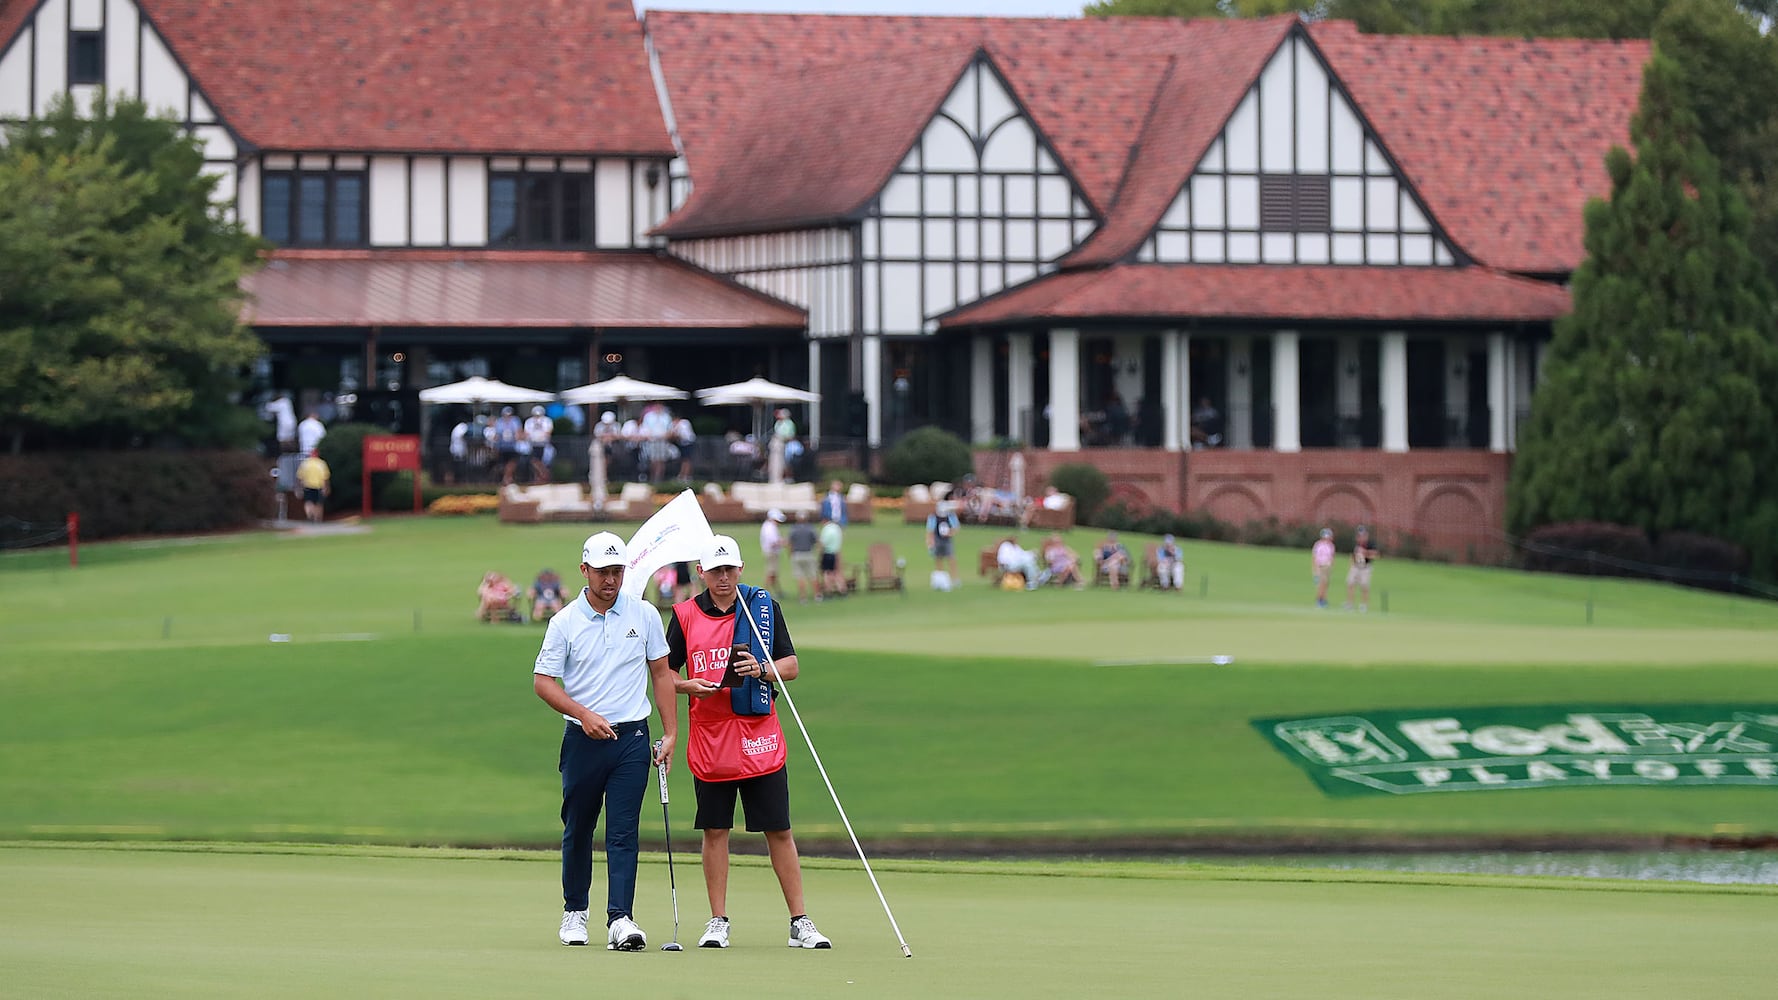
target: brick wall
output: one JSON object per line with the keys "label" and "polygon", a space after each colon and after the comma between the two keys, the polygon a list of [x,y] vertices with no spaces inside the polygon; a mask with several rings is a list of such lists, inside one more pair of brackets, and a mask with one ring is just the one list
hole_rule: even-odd
{"label": "brick wall", "polygon": [[[1428,450],[1405,453],[1349,450],[1309,450],[1295,454],[1223,449],[1175,453],[1154,449],[1090,449],[1075,453],[1027,452],[1026,491],[1038,494],[1055,465],[1082,461],[1104,470],[1112,483],[1112,497],[1170,511],[1203,511],[1234,525],[1272,516],[1287,522],[1369,524],[1385,544],[1399,531],[1420,535],[1427,547],[1458,558],[1495,556],[1501,550],[1510,459],[1506,454],[1466,450]],[[984,481],[999,485],[1007,459],[1005,453],[977,452],[977,467]]]}

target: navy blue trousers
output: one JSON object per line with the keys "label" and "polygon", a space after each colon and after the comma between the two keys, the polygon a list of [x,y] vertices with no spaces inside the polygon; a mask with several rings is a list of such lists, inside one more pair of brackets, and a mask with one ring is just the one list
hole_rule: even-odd
{"label": "navy blue trousers", "polygon": [[563,793],[562,883],[565,911],[587,910],[592,873],[593,836],[603,807],[606,818],[605,843],[608,885],[607,921],[632,914],[636,882],[640,812],[651,769],[648,720],[615,724],[616,740],[589,739],[577,723],[566,723],[559,761]]}

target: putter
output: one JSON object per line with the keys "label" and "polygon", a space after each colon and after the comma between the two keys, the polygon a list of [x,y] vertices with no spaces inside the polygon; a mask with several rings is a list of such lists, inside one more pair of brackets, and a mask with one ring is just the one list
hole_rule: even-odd
{"label": "putter", "polygon": [[[668,863],[673,913],[673,935],[671,941],[662,945],[661,951],[678,952],[684,950],[677,940],[679,929],[679,915],[677,907],[676,886],[673,869],[673,858],[670,833],[670,822],[668,814],[668,783],[664,763],[656,763],[659,783],[660,798],[663,810],[663,821]],[[661,743],[656,741],[653,747],[658,757]]]}

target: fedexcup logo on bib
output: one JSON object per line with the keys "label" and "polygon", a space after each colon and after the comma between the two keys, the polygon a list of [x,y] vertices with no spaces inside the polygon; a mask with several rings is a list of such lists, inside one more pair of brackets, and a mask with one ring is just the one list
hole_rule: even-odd
{"label": "fedexcup logo on bib", "polygon": [[1252,724],[1329,794],[1454,792],[1521,788],[1627,786],[1754,786],[1778,788],[1778,705],[1720,705],[1483,707],[1369,712],[1336,716],[1254,720]]}

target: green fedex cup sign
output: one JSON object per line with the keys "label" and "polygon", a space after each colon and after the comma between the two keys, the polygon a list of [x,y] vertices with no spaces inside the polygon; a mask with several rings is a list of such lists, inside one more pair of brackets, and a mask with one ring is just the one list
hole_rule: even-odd
{"label": "green fedex cup sign", "polygon": [[1601,786],[1755,786],[1778,788],[1778,705],[1645,705],[1632,707],[1586,706],[1489,707],[1367,712],[1340,716],[1254,720],[1253,725],[1330,794],[1386,793],[1399,794],[1522,788]]}

